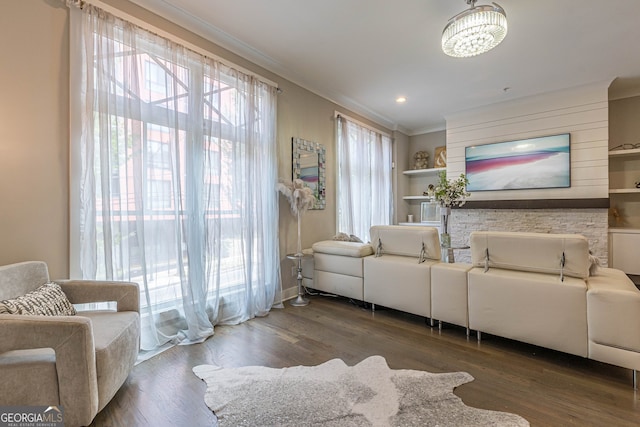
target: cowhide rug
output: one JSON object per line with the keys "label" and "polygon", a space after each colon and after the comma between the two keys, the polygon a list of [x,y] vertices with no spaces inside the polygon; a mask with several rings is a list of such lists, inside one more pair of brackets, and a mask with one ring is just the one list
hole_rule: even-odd
{"label": "cowhide rug", "polygon": [[453,392],[456,387],[474,380],[472,376],[464,372],[436,374],[422,371],[408,370],[391,370],[382,356],[372,356],[352,367],[347,366],[341,359],[334,359],[320,365],[311,367],[301,366],[279,369],[255,366],[226,369],[210,365],[201,365],[193,368],[194,373],[207,383],[205,402],[218,418],[220,427],[233,426],[296,426],[441,426],[529,426],[528,422],[520,416],[508,413],[478,409],[466,406]]}

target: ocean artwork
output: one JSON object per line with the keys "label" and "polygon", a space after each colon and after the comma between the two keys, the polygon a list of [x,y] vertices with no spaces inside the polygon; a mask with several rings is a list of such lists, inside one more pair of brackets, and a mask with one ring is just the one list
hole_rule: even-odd
{"label": "ocean artwork", "polygon": [[467,192],[482,191],[525,189],[562,188],[570,187],[570,134],[562,134],[521,140],[466,147],[465,154],[466,175],[469,181]]}

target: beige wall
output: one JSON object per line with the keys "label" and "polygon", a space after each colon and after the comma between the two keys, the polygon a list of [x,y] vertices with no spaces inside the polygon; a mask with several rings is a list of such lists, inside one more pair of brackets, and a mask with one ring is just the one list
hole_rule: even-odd
{"label": "beige wall", "polygon": [[640,96],[614,100],[609,102],[609,147],[611,148],[625,143],[636,144],[640,143]]}
{"label": "beige wall", "polygon": [[393,158],[395,159],[393,173],[393,188],[392,186],[394,201],[394,213],[392,221],[394,225],[405,220],[409,211],[409,206],[401,197],[408,193],[408,181],[402,171],[407,170],[410,166],[409,158],[410,154],[410,137],[398,131],[394,131],[393,136]]}
{"label": "beige wall", "polygon": [[0,265],[25,260],[43,260],[49,263],[51,277],[67,276],[68,270],[68,165],[68,36],[67,11],[62,2],[54,1],[31,0],[4,2],[0,19],[0,55],[2,59],[0,70],[0,199]]}
{"label": "beige wall", "polygon": [[[3,243],[0,247],[0,265],[25,260],[39,259],[48,262],[53,277],[67,276],[69,272],[69,135],[68,131],[69,115],[69,84],[68,11],[62,0],[30,0],[6,3],[0,16],[0,52],[3,58],[0,77],[3,86],[0,115],[2,122],[0,129],[0,233]],[[291,138],[295,136],[324,144],[327,150],[327,204],[325,210],[309,211],[303,218],[303,246],[308,247],[315,241],[332,237],[336,232],[335,161],[335,136],[333,114],[336,109],[390,134],[390,131],[253,64],[208,41],[125,0],[106,0],[108,4],[160,28],[232,62],[276,82],[283,91],[278,98],[278,176],[291,179]],[[293,286],[288,262],[284,255],[296,251],[296,225],[287,203],[280,199],[280,249],[283,265],[282,274],[285,288]]]}
{"label": "beige wall", "polygon": [[429,168],[434,168],[435,152],[435,147],[446,146],[446,130],[441,131],[431,132],[423,134],[410,136],[409,142],[410,140],[409,161],[409,169],[413,169],[413,155],[418,151],[427,151],[429,154],[428,164]]}

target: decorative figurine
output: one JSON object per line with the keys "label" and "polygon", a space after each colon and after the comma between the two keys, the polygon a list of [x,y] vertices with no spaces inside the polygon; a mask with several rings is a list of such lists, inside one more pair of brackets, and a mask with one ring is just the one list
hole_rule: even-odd
{"label": "decorative figurine", "polygon": [[428,167],[428,160],[429,156],[428,152],[424,151],[419,151],[414,154],[413,159],[414,157],[414,162],[413,169],[427,169]]}
{"label": "decorative figurine", "polygon": [[423,196],[427,196],[433,198],[435,198],[435,187],[433,184],[429,184],[427,191],[423,192]]}

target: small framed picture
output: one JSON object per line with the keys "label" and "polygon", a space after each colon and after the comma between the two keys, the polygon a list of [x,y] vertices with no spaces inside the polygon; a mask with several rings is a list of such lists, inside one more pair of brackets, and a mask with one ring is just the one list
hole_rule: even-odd
{"label": "small framed picture", "polygon": [[434,165],[435,168],[441,168],[446,167],[447,163],[447,159],[446,146],[443,146],[435,148]]}
{"label": "small framed picture", "polygon": [[438,204],[432,201],[430,202],[421,202],[421,222],[429,222],[436,221],[439,219],[437,214],[437,210]]}

